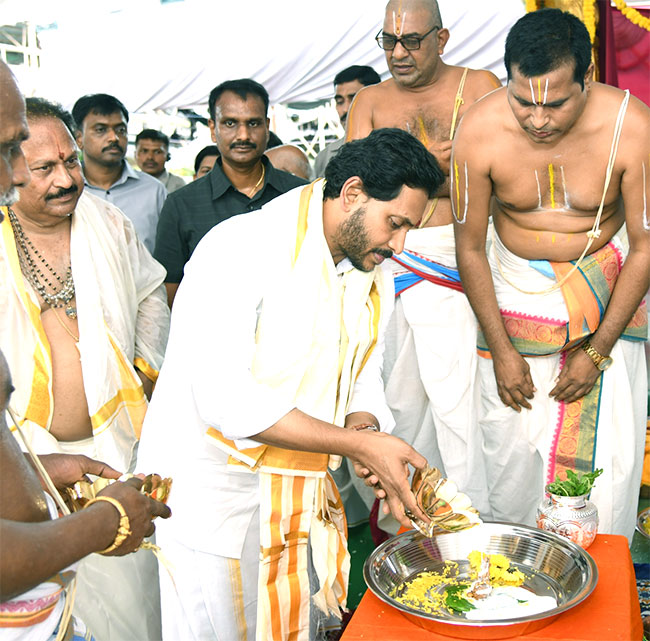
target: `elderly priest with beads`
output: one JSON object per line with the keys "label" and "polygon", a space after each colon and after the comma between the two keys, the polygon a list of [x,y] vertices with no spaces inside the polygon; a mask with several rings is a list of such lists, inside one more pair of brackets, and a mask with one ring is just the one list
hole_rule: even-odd
{"label": "elderly priest with beads", "polygon": [[[27,99],[27,120],[31,136],[22,145],[32,180],[18,187],[19,201],[1,210],[5,215],[0,227],[0,347],[8,361],[15,388],[11,405],[37,453],[62,452],[84,454],[102,461],[123,472],[132,471],[147,400],[162,362],[169,326],[169,315],[163,283],[165,272],[138,239],[131,222],[115,206],[86,193],[69,114],[56,105],[34,98]],[[79,568],[76,607],[97,639],[148,639],[159,633],[159,604],[147,596],[157,583],[155,559],[145,550],[121,559],[90,557]],[[112,606],[122,610],[118,617],[110,615]]]}

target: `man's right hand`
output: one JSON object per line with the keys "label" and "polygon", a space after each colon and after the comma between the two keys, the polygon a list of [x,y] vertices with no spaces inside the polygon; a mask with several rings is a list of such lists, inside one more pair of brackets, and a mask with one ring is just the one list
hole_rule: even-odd
{"label": "man's right hand", "polygon": [[385,493],[385,501],[394,518],[407,528],[412,526],[405,514],[405,508],[419,518],[428,523],[429,519],[418,507],[409,483],[409,464],[418,469],[426,468],[427,460],[403,440],[384,433],[370,432],[358,432],[362,440],[355,462],[355,470],[358,476],[366,479],[367,484],[374,488],[377,496],[382,499],[381,492]]}
{"label": "man's right hand", "polygon": [[[140,492],[143,480],[137,477],[133,477],[123,482],[116,482],[103,489],[98,495],[114,498],[122,505],[129,519],[130,528],[132,533],[120,546],[106,556],[121,556],[137,550],[144,538],[153,535],[155,528],[153,521],[156,517],[168,518],[171,514],[170,509],[164,504],[145,495]],[[119,522],[119,516],[116,509],[112,507],[117,517],[115,530],[111,532],[114,540]],[[111,540],[106,547],[110,546]]]}
{"label": "man's right hand", "polygon": [[498,356],[492,352],[494,370],[499,396],[503,403],[516,411],[521,413],[521,408],[532,409],[528,399],[532,399],[536,390],[530,374],[530,367],[523,357],[513,349],[504,354]]}

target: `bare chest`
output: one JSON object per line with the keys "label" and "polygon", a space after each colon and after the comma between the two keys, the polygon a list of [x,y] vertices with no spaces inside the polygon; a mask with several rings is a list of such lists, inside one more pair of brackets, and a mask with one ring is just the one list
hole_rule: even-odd
{"label": "bare chest", "polygon": [[[432,142],[441,142],[450,139],[454,108],[454,95],[433,98],[430,94],[425,94],[416,99],[397,96],[383,104],[378,104],[373,113],[373,128],[393,127],[408,131],[426,145]],[[458,116],[462,115],[462,108]]]}
{"label": "bare chest", "polygon": [[[560,210],[589,213],[595,213],[598,209],[605,190],[607,169],[607,155],[584,146],[562,152],[538,153],[526,153],[526,149],[517,150],[512,148],[510,153],[498,152],[491,173],[495,196],[507,208],[514,211],[527,212]],[[605,196],[605,205],[610,205],[617,200],[620,192],[620,172],[614,167]]]}

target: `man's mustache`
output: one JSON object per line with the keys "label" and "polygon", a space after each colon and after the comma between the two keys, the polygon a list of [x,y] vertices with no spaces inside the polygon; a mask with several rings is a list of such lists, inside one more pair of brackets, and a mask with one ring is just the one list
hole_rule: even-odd
{"label": "man's mustache", "polygon": [[75,185],[73,185],[69,188],[63,188],[54,193],[46,195],[44,200],[48,201],[54,199],[60,198],[66,196],[70,194],[74,194],[78,192],[78,187]]}
{"label": "man's mustache", "polygon": [[393,255],[393,251],[389,250],[381,249],[374,249],[373,252],[378,254],[388,259],[392,257]]}
{"label": "man's mustache", "polygon": [[102,153],[103,152],[110,150],[115,149],[119,150],[122,154],[124,153],[124,149],[118,144],[117,143],[113,143],[102,149]]}
{"label": "man's mustache", "polygon": [[243,148],[257,149],[257,145],[253,143],[233,143],[230,145],[230,149]]}

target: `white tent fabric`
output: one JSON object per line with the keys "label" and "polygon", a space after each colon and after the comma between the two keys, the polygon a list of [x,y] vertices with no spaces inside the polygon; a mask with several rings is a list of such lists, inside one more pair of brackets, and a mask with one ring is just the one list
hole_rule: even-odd
{"label": "white tent fabric", "polygon": [[[244,0],[227,4],[221,0],[186,0],[163,5],[157,0],[112,1],[120,6],[110,14],[99,1],[73,2],[64,16],[57,17],[58,29],[41,33],[44,51],[37,93],[70,107],[79,96],[100,91],[118,96],[131,112],[191,107],[204,114],[210,89],[226,79],[253,77],[268,89],[272,104],[326,99],[332,96],[332,80],[337,72],[353,64],[371,65],[385,78],[387,74],[386,58],[373,39],[383,23],[384,0]],[[443,59],[449,63],[489,69],[503,80],[506,74],[502,64],[505,37],[512,24],[524,13],[523,0],[439,0],[443,22],[452,34]]]}

